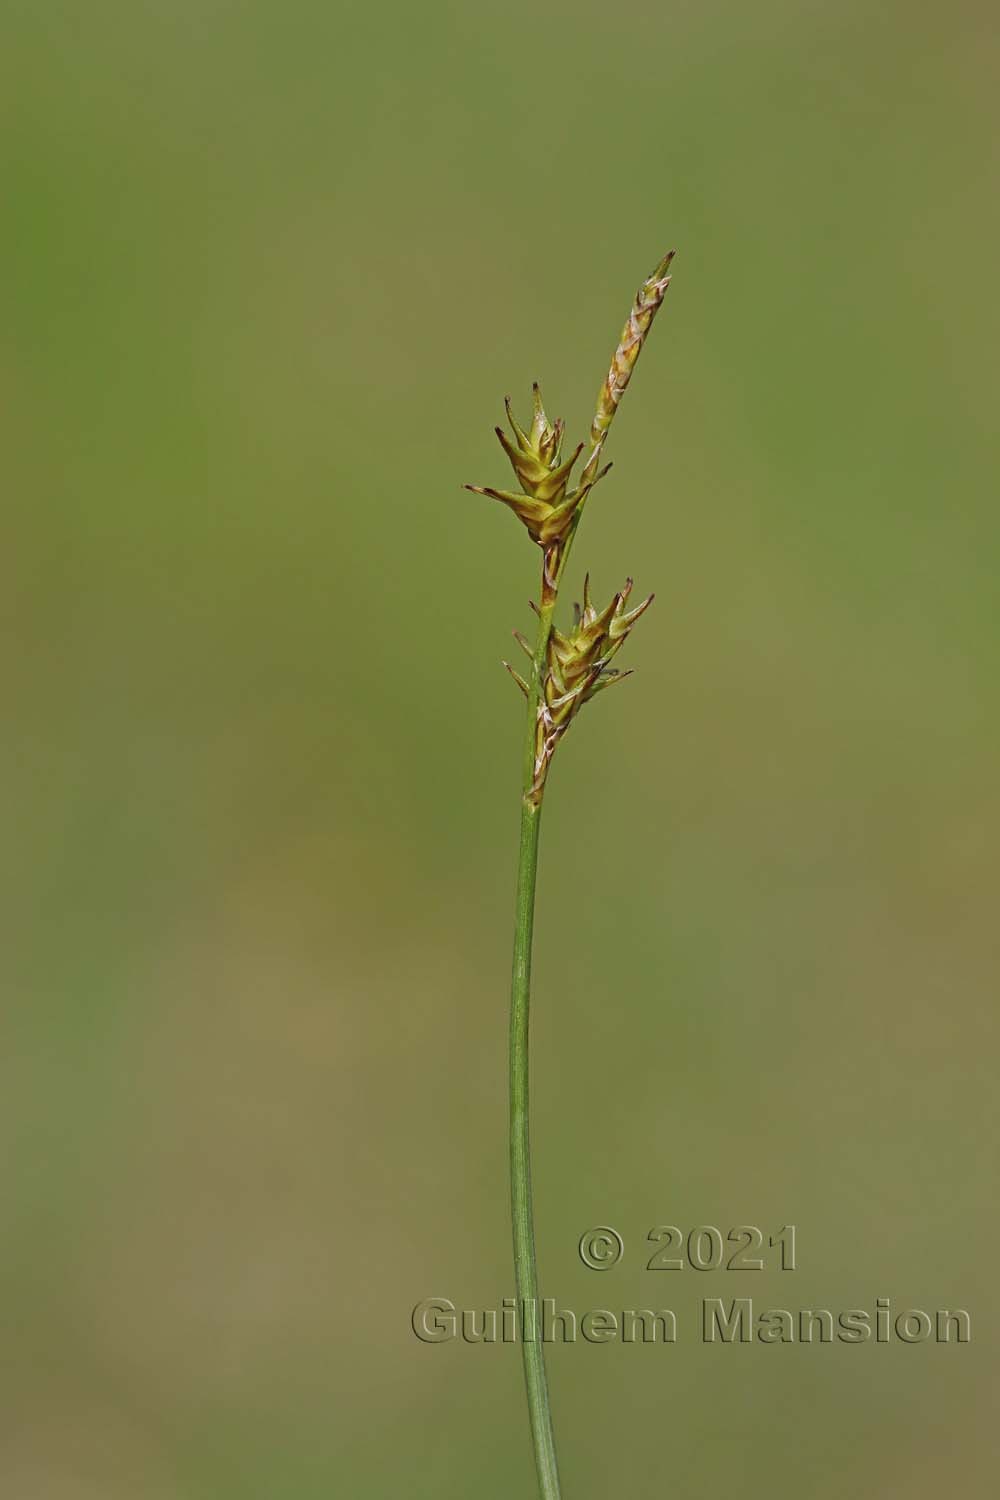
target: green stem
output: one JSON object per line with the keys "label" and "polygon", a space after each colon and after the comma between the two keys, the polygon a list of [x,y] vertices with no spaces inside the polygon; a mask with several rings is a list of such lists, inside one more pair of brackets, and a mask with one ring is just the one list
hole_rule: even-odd
{"label": "green stem", "polygon": [[541,805],[525,797],[522,804],[510,1023],[510,1171],[515,1281],[519,1310],[524,1375],[539,1489],[542,1500],[560,1500],[560,1487],[542,1344],[537,1315],[540,1306],[533,1220],[529,1140],[529,1013],[531,954]]}
{"label": "green stem", "polygon": [[[531,795],[535,769],[536,719],[544,681],[547,650],[555,606],[554,591],[552,601],[540,609],[528,699],[524,756],[509,1038],[510,1172],[515,1285],[519,1307],[522,1355],[530,1424],[541,1500],[560,1500],[560,1486],[539,1318],[540,1303],[534,1233],[530,1157],[529,1110],[529,1028],[531,964],[542,796]],[[557,569],[556,585],[561,577],[569,548],[566,544]]]}

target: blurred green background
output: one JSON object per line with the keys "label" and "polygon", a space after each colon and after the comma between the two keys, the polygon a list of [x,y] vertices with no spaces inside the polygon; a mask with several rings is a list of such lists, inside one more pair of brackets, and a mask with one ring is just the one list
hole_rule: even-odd
{"label": "blurred green background", "polygon": [[[517,1348],[418,1344],[409,1310],[431,1294],[481,1309],[509,1294],[504,1048],[521,731],[520,700],[499,665],[536,585],[536,554],[507,513],[459,487],[506,479],[492,430],[507,390],[525,411],[532,378],[581,436],[631,295],[668,244],[679,246],[674,283],[608,447],[617,469],[590,506],[573,563],[607,596],[629,571],[658,600],[627,648],[636,680],[585,715],[556,760],[543,833],[534,1035],[536,1192],[543,1290],[571,1308],[673,1306],[683,1327],[676,1347],[554,1347],[550,1372],[566,1495],[929,1496],[993,1493],[997,1097],[997,672],[995,17],[987,5],[728,3],[360,6],[215,0],[7,0],[2,19],[4,566],[3,1317],[0,1489],[13,1500],[531,1496],[533,1482]],[[699,1299],[743,1295],[782,1306],[969,1308],[971,1345],[706,1348],[694,1334]],[[650,1227],[796,1223],[796,1273],[647,1273]],[[617,1226],[627,1254],[604,1276],[580,1265],[576,1240],[592,1224]]]}

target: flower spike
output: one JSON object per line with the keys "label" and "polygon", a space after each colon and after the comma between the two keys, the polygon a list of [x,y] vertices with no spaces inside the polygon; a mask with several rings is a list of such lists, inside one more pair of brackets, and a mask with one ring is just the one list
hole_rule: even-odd
{"label": "flower spike", "polygon": [[495,431],[520,486],[520,492],[466,484],[466,489],[498,500],[507,505],[520,519],[535,542],[544,549],[560,543],[566,538],[573,523],[575,513],[599,477],[593,473],[573,490],[569,488],[572,471],[584,448],[581,442],[565,461],[560,461],[564,427],[561,418],[551,423],[545,412],[538,383],[533,386],[533,417],[527,432],[515,419],[509,396],[504,400],[512,438],[499,425]]}
{"label": "flower spike", "polygon": [[637,620],[653,602],[653,594],[629,612],[625,609],[633,584],[630,577],[603,610],[598,611],[592,601],[589,576],[584,581],[582,609],[578,607],[576,623],[568,635],[553,627],[548,640],[546,666],[536,717],[534,776],[531,792],[534,800],[540,800],[548,770],[556,746],[583,704],[608,687],[632,675],[631,670],[621,673],[611,664]]}
{"label": "flower spike", "polygon": [[607,435],[657,311],[662,303],[671,281],[669,270],[676,252],[670,249],[639,289],[621,334],[607,375],[601,388],[590,432],[591,449],[582,476],[583,482],[596,469]]}
{"label": "flower spike", "polygon": [[567,635],[554,626],[553,617],[567,557],[588,493],[610,471],[611,463],[600,464],[603,447],[643,345],[670,284],[673,249],[664,256],[636,294],[601,388],[589,433],[590,450],[576,483],[571,476],[585,446],[581,442],[565,459],[562,454],[564,431],[563,419],[549,420],[537,381],[532,384],[532,414],[526,426],[517,420],[510,395],[503,400],[509,430],[496,426],[496,436],[512,468],[517,488],[506,489],[468,484],[464,488],[501,502],[515,514],[543,553],[540,598],[530,606],[540,620],[539,654],[517,630],[513,635],[532,663],[528,681],[504,664],[528,698],[530,712],[536,717],[534,771],[524,797],[537,806],[555,746],[584,702],[632,674],[620,671],[611,663],[636,622],[652,602],[652,595],[630,610],[627,606],[633,586],[631,577],[602,610],[594,606],[589,575],[583,580],[582,603],[574,605],[574,624]]}

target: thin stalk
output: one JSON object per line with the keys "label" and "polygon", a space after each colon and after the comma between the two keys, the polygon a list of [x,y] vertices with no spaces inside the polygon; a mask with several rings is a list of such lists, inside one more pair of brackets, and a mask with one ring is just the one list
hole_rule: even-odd
{"label": "thin stalk", "polygon": [[[558,1500],[561,1495],[543,1349],[535,1316],[539,1307],[537,1261],[534,1235],[529,1136],[529,1021],[531,964],[541,809],[542,803],[530,796],[534,769],[536,715],[553,610],[540,611],[528,707],[517,882],[509,1041],[510,1151],[511,1200],[515,1285],[521,1320],[521,1343],[527,1400],[541,1500]],[[526,1324],[529,1308],[532,1323]]]}
{"label": "thin stalk", "polygon": [[[523,771],[509,1039],[510,1173],[515,1286],[521,1321],[521,1345],[529,1417],[541,1500],[560,1500],[561,1493],[541,1333],[537,1315],[540,1308],[531,1180],[529,1114],[529,1033],[531,965],[542,796],[532,796],[535,769],[536,725],[555,606],[555,588],[551,602],[540,607],[528,698]],[[557,567],[556,586],[561,577],[573,537],[569,537]]]}
{"label": "thin stalk", "polygon": [[521,1342],[527,1402],[541,1500],[558,1500],[561,1494],[543,1351],[536,1315],[539,1305],[537,1263],[534,1236],[529,1141],[529,1015],[531,958],[541,805],[524,798],[522,805],[510,1022],[510,1170],[515,1282],[521,1321]]}

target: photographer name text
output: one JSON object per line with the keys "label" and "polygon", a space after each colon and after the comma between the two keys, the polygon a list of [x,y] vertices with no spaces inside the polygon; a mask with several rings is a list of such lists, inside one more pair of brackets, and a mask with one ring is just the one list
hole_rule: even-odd
{"label": "photographer name text", "polygon": [[[722,1298],[703,1298],[693,1333],[704,1343],[745,1344],[968,1344],[972,1337],[969,1312],[961,1308],[894,1308],[889,1297],[877,1297],[873,1306],[844,1309],[757,1307],[751,1297]],[[579,1336],[586,1344],[678,1342],[678,1318],[673,1310],[595,1308],[580,1312],[559,1307],[553,1298],[517,1300],[505,1297],[498,1309],[460,1309],[447,1297],[430,1297],[416,1304],[411,1315],[412,1332],[422,1343],[437,1344],[459,1341],[467,1344],[576,1343]]]}

